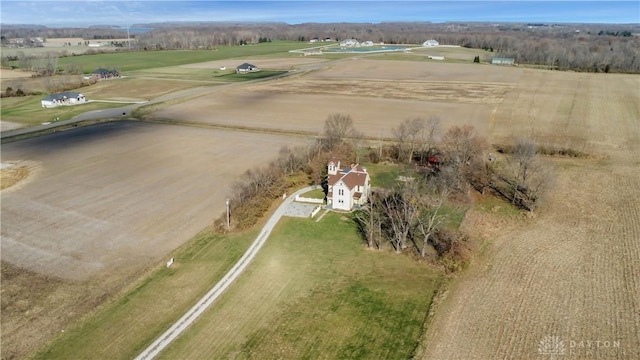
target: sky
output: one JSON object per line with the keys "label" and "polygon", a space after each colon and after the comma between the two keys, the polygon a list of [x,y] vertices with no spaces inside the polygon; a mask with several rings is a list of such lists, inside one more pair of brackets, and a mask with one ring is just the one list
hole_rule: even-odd
{"label": "sky", "polygon": [[435,22],[523,22],[564,23],[640,23],[640,0],[630,1],[452,1],[306,1],[299,0],[279,1],[110,1],[91,0],[32,1],[0,0],[0,24],[34,24],[54,27],[100,25],[117,25],[124,26],[157,22],[194,21],[283,22],[294,24],[313,22],[323,23],[338,22],[355,22],[364,23],[424,21]]}

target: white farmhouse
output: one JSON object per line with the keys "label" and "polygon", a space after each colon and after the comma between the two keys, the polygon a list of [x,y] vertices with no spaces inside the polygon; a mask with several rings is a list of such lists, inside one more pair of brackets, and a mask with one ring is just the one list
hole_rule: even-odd
{"label": "white farmhouse", "polygon": [[356,206],[365,205],[371,192],[371,181],[366,169],[357,164],[341,169],[340,162],[332,160],[328,164],[328,181],[327,204],[331,209],[349,211]]}
{"label": "white farmhouse", "polygon": [[68,91],[60,93],[48,95],[41,100],[41,104],[43,108],[51,108],[63,105],[73,105],[82,103],[86,102],[85,96],[77,92]]}
{"label": "white farmhouse", "polygon": [[432,39],[430,40],[425,41],[422,45],[426,47],[432,47],[437,46],[439,45],[438,41]]}

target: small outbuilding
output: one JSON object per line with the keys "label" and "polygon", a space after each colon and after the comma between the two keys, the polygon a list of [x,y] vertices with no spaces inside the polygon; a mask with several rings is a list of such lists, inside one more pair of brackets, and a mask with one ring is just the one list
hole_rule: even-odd
{"label": "small outbuilding", "polygon": [[433,39],[425,41],[422,45],[426,47],[432,47],[437,46],[439,45],[438,41],[437,41]]}
{"label": "small outbuilding", "polygon": [[256,66],[252,64],[248,63],[243,63],[236,68],[236,73],[242,74],[252,72],[256,72],[261,70]]}
{"label": "small outbuilding", "polygon": [[52,108],[63,105],[74,105],[86,102],[86,99],[84,95],[77,92],[67,91],[65,92],[48,95],[41,100],[41,104],[43,108]]}

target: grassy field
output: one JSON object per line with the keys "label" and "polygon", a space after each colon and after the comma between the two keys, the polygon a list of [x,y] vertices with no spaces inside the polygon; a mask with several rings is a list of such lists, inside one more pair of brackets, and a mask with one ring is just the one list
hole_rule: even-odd
{"label": "grassy field", "polygon": [[[122,72],[152,68],[172,66],[223,59],[252,56],[268,55],[278,53],[286,53],[291,50],[305,47],[306,43],[298,42],[275,41],[275,42],[244,46],[221,46],[214,50],[185,50],[151,51],[122,52],[66,57],[58,59],[58,67],[62,69],[71,64],[79,66],[85,73],[89,73],[101,67],[110,68],[115,68]],[[18,60],[9,64],[13,66],[18,66]]]}
{"label": "grassy field", "polygon": [[[303,358],[321,354],[327,358],[406,358],[410,356],[419,337],[433,294],[443,279],[438,271],[408,258],[385,252],[367,251],[349,219],[331,212],[319,223],[306,219],[284,218],[252,264],[230,289],[181,337],[161,356],[165,358],[241,357],[278,358]],[[36,359],[68,358],[119,359],[132,358],[189,308],[196,299],[207,291],[241,255],[255,235],[255,231],[221,237],[203,232],[174,253],[175,263],[171,268],[160,267],[112,304],[108,304],[94,315],[56,337],[49,348],[35,355]]]}
{"label": "grassy field", "polygon": [[124,104],[110,103],[88,103],[72,106],[62,106],[48,109],[41,106],[41,102],[42,96],[27,96],[25,97],[6,98],[2,99],[2,105],[0,108],[0,117],[4,121],[8,121],[22,124],[28,126],[33,126],[38,125],[44,122],[50,122],[66,120],[85,112],[93,110],[122,106]]}
{"label": "grassy field", "polygon": [[204,295],[232,266],[239,259],[256,235],[256,231],[252,231],[225,236],[216,236],[206,231],[197,236],[172,254],[175,262],[170,268],[162,267],[158,268],[115,302],[107,305],[93,316],[60,334],[48,349],[35,355],[34,359],[130,359],[136,356],[147,342],[151,342],[193,305],[194,300]]}
{"label": "grassy field", "polygon": [[160,358],[259,358],[264,359],[293,358],[338,358],[405,359],[411,356],[418,338],[433,295],[442,280],[440,273],[427,265],[391,253],[366,250],[350,219],[338,213],[330,213],[317,223],[309,219],[284,218],[280,223],[250,267],[210,310],[162,354]]}

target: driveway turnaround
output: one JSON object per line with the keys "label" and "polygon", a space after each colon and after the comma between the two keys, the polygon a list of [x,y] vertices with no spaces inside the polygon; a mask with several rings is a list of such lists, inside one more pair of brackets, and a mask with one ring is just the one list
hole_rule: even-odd
{"label": "driveway turnaround", "polygon": [[176,338],[206,310],[243,271],[257,254],[275,226],[282,216],[287,216],[293,207],[296,207],[299,203],[294,204],[294,199],[296,195],[300,195],[318,187],[316,186],[311,186],[299,190],[287,197],[270,218],[254,241],[241,258],[217,284],[176,322],[148,347],[134,359],[139,360],[145,360],[154,358],[168,345]]}

